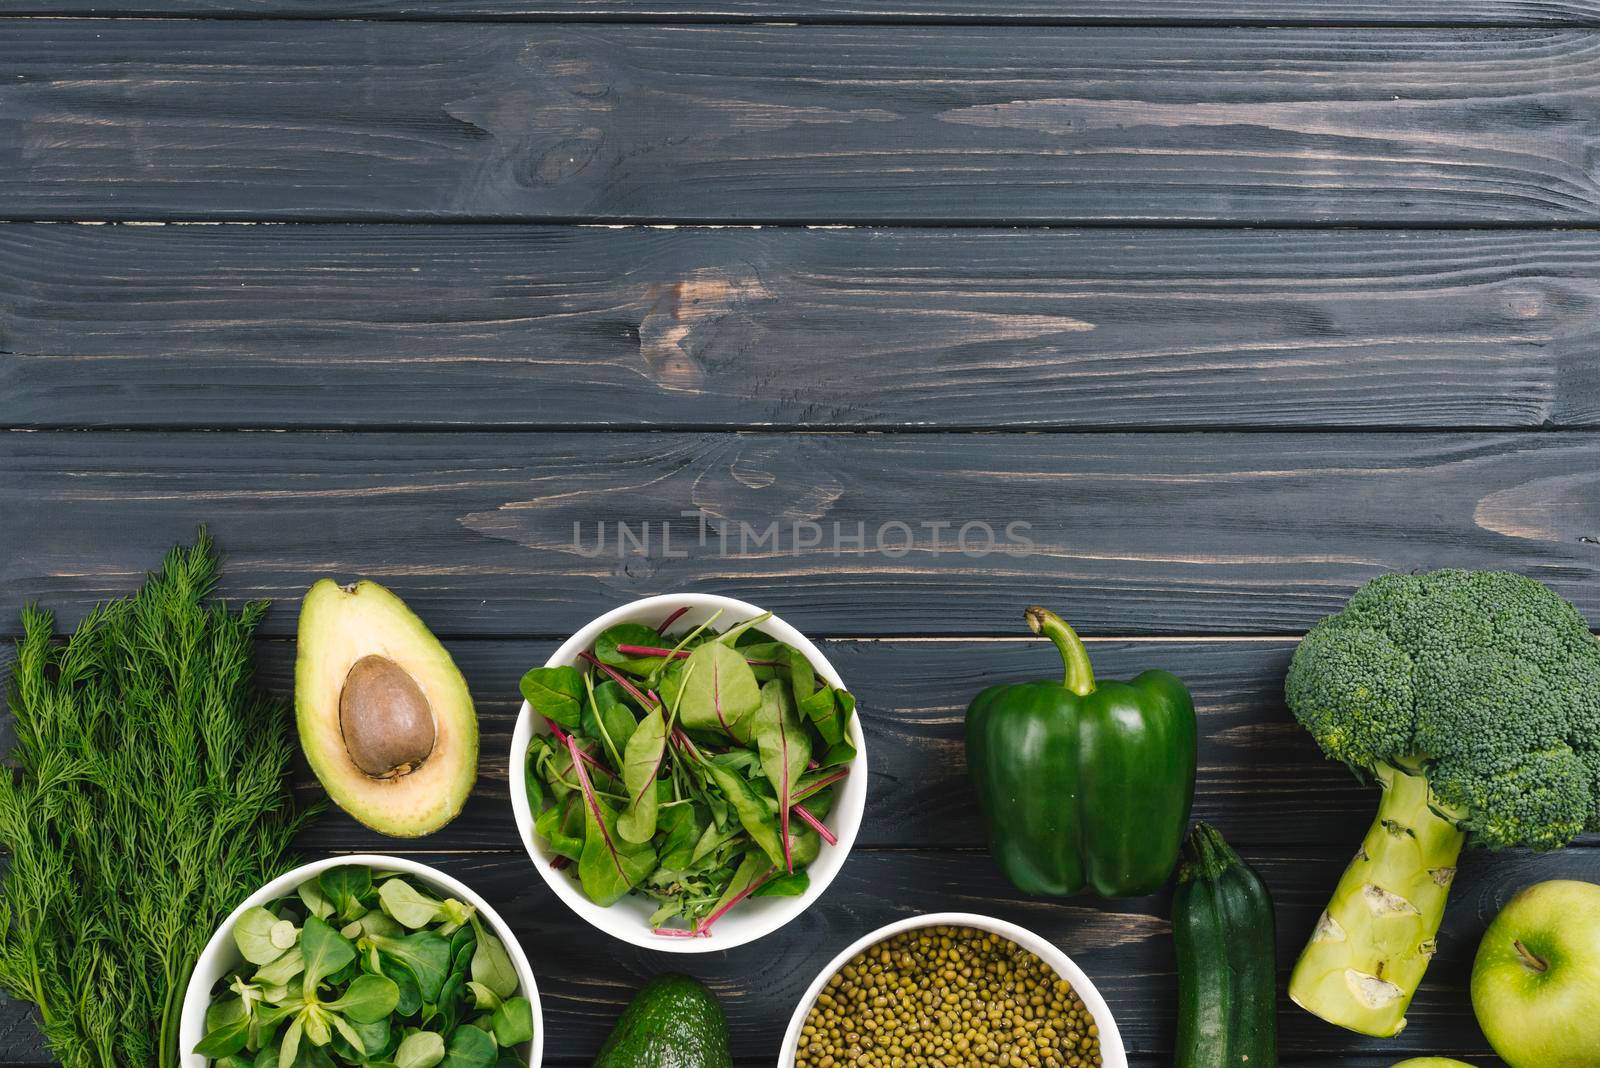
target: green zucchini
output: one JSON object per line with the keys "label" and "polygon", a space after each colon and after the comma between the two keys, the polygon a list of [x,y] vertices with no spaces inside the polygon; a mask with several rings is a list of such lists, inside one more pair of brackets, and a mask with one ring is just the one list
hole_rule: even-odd
{"label": "green zucchini", "polygon": [[1213,827],[1199,822],[1188,836],[1173,903],[1173,929],[1179,981],[1179,1020],[1175,1066],[1181,1068],[1276,1068],[1276,965],[1274,915],[1270,894],[1254,870],[1244,863]]}

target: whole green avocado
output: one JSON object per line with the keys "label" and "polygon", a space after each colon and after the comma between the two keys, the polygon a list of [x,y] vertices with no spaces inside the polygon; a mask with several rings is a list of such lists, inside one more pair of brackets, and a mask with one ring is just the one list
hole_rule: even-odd
{"label": "whole green avocado", "polygon": [[726,1019],[715,996],[702,983],[685,975],[665,974],[653,978],[633,997],[593,1063],[593,1068],[732,1068]]}

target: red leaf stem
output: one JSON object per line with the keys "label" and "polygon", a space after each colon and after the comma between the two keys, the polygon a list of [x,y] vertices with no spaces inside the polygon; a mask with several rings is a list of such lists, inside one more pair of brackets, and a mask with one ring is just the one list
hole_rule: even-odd
{"label": "red leaf stem", "polygon": [[623,675],[599,660],[588,652],[583,652],[578,655],[605,673],[640,704],[648,709],[652,706],[659,707],[660,701],[651,701]]}
{"label": "red leaf stem", "polygon": [[587,772],[583,765],[582,754],[575,740],[569,735],[566,740],[573,759],[573,765],[578,774],[585,798],[589,804],[615,867],[620,877],[627,883],[627,875],[605,823],[602,811]]}
{"label": "red leaf stem", "polygon": [[794,798],[795,802],[803,801],[846,778],[849,773],[849,768],[844,768],[814,783],[797,793]]}
{"label": "red leaf stem", "polygon": [[694,933],[709,937],[711,926],[730,910],[739,904],[766,883],[773,875],[769,872],[753,882],[719,909],[710,914],[697,924]]}
{"label": "red leaf stem", "polygon": [[[629,656],[643,657],[687,659],[691,654],[690,650],[677,650],[660,647],[625,644],[618,644],[616,648],[619,653]],[[774,668],[786,666],[783,662],[746,658],[746,663],[754,667],[770,667]]]}
{"label": "red leaf stem", "polygon": [[799,816],[807,823],[831,846],[836,846],[838,842],[837,837],[819,820],[811,813],[802,806],[797,804],[793,807],[792,811]]}

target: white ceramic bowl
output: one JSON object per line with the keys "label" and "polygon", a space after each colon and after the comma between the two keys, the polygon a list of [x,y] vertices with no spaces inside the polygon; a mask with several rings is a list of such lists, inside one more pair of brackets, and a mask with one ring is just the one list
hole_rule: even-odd
{"label": "white ceramic bowl", "polygon": [[400,857],[362,854],[330,858],[303,865],[266,884],[239,905],[222,923],[202,952],[191,975],[182,1007],[179,1041],[183,1068],[205,1068],[208,1059],[191,1052],[204,1036],[206,1013],[215,983],[240,963],[242,958],[231,935],[234,923],[244,911],[293,894],[298,885],[330,868],[361,864],[377,870],[400,872],[415,879],[418,884],[440,896],[456,898],[471,905],[505,945],[519,977],[520,992],[531,1004],[534,1032],[528,1062],[531,1068],[540,1068],[544,1043],[544,1025],[540,1000],[532,971],[520,944],[503,919],[483,898],[458,880],[430,866]]}
{"label": "white ceramic bowl", "polygon": [[[649,899],[630,895],[607,909],[591,903],[569,873],[552,868],[555,856],[536,838],[524,771],[530,741],[535,733],[546,733],[549,729],[524,700],[514,731],[510,756],[511,797],[519,835],[541,877],[567,906],[597,929],[632,945],[672,953],[703,953],[731,949],[767,935],[797,917],[823,894],[843,865],[857,836],[865,808],[868,766],[859,708],[849,730],[857,755],[826,824],[838,839],[837,845],[824,845],[818,858],[808,868],[811,886],[801,897],[748,898],[720,919],[708,937],[678,938],[652,934],[647,921],[654,908]],[[580,653],[590,649],[601,632],[619,623],[638,622],[656,626],[679,607],[688,609],[674,625],[674,632],[703,623],[720,610],[715,626],[718,631],[763,613],[758,607],[739,600],[710,594],[677,594],[645,598],[620,607],[593,620],[564,643],[547,661],[547,666],[578,666]],[[805,653],[822,679],[838,689],[846,685],[812,641],[774,615],[759,629]]]}
{"label": "white ceramic bowl", "polygon": [[794,1068],[796,1061],[795,1050],[806,1018],[828,980],[855,956],[871,946],[903,931],[939,925],[976,928],[1000,935],[1034,954],[1070,984],[1087,1007],[1098,1027],[1104,1068],[1127,1068],[1127,1058],[1120,1034],[1108,1006],[1086,974],[1066,955],[1049,942],[1025,928],[991,917],[965,913],[938,913],[914,917],[887,925],[862,938],[837,955],[820,973],[805,993],[794,1013],[784,1038],[778,1061],[779,1068]]}

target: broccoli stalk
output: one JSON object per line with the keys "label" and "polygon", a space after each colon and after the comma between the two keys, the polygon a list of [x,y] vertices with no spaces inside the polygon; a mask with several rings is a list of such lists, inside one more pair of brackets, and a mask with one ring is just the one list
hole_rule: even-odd
{"label": "broccoli stalk", "polygon": [[1358,853],[1347,868],[1291,977],[1289,995],[1298,1005],[1331,1022],[1366,1035],[1391,1036],[1403,1029],[1407,1007],[1432,957],[1456,863],[1467,836],[1454,822],[1434,813],[1427,780],[1415,770],[1387,765],[1374,770],[1384,792],[1379,811]]}
{"label": "broccoli stalk", "polygon": [[1538,582],[1503,572],[1441,571],[1423,575],[1387,575],[1362,587],[1342,612],[1319,623],[1298,646],[1286,682],[1288,705],[1325,752],[1383,788],[1381,806],[1359,852],[1346,871],[1291,977],[1290,999],[1317,1016],[1354,1031],[1383,1038],[1399,1033],[1433,950],[1462,845],[1558,849],[1586,829],[1600,830],[1600,648],[1577,609]]}

